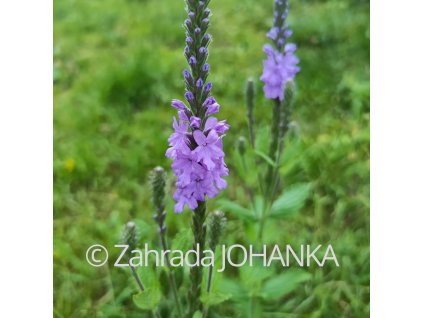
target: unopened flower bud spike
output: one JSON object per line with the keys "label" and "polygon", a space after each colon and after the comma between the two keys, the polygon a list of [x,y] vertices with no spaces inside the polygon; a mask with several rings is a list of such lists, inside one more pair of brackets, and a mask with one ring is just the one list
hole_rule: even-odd
{"label": "unopened flower bud spike", "polygon": [[[125,255],[129,258],[130,252],[136,249],[137,244],[138,240],[138,235],[136,225],[134,222],[131,221],[126,224],[125,224],[124,228],[122,232],[122,240],[124,244],[129,246],[128,247],[129,255]],[[132,274],[137,284],[141,291],[145,290],[144,286],[134,266],[130,264],[129,264]]]}
{"label": "unopened flower bud spike", "polygon": [[[152,199],[153,203],[156,213],[153,217],[158,225],[158,230],[162,247],[164,251],[168,250],[168,246],[166,238],[166,227],[164,223],[166,217],[165,206],[166,171],[162,167],[158,166],[152,170],[150,176],[152,192]],[[170,264],[170,260],[168,254],[165,254],[166,264],[170,270],[168,276],[169,284],[174,297],[177,311],[179,317],[182,317],[182,311],[178,294],[173,270]]]}

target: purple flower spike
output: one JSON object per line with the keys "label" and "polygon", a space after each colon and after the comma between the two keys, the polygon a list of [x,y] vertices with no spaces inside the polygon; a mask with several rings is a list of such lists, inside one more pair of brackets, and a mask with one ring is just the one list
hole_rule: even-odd
{"label": "purple flower spike", "polygon": [[210,94],[213,85],[209,82],[205,83],[203,79],[208,78],[210,66],[207,62],[209,52],[208,47],[211,37],[207,32],[209,21],[210,11],[207,7],[209,1],[200,1],[186,0],[191,11],[187,14],[190,18],[185,21],[186,27],[186,47],[185,55],[191,69],[183,71],[186,92],[185,97],[188,102],[186,106],[182,101],[175,99],[171,102],[172,107],[177,109],[179,119],[174,118],[173,128],[174,132],[169,138],[169,148],[166,152],[166,156],[172,159],[172,168],[176,177],[176,190],[173,196],[176,202],[175,207],[175,213],[181,213],[186,205],[193,210],[197,208],[199,203],[215,196],[228,185],[224,179],[228,174],[228,169],[225,164],[222,137],[229,127],[224,120],[219,122],[217,118],[210,116],[218,113],[220,106]]}
{"label": "purple flower spike", "polygon": [[296,50],[295,44],[285,42],[292,35],[292,31],[288,29],[286,22],[288,11],[288,0],[275,0],[274,25],[269,32],[268,36],[273,42],[276,48],[275,48],[268,44],[265,45],[263,49],[267,56],[267,59],[263,61],[263,73],[260,78],[264,83],[264,92],[266,98],[284,100],[284,92],[286,84],[289,80],[293,80],[300,69],[297,65],[299,63],[299,59],[294,54]]}

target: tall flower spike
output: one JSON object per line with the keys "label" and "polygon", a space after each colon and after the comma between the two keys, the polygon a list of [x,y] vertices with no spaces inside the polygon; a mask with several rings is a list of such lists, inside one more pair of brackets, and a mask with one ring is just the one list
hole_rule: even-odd
{"label": "tall flower spike", "polygon": [[210,11],[207,7],[210,1],[186,0],[188,17],[184,24],[186,31],[186,45],[185,55],[190,69],[183,71],[185,87],[185,97],[188,103],[187,105],[182,101],[174,99],[171,104],[173,108],[179,109],[178,119],[174,119],[174,132],[169,139],[170,148],[166,151],[166,156],[172,159],[172,168],[176,177],[176,190],[174,194],[176,213],[181,213],[186,205],[193,210],[208,197],[215,197],[226,185],[226,181],[222,178],[228,175],[228,170],[224,160],[224,156],[222,139],[225,132],[229,129],[229,125],[224,121],[218,121],[215,116],[219,112],[220,106],[211,94],[212,84],[206,80],[209,74],[210,66],[207,62],[211,38],[207,31],[209,25]]}
{"label": "tall flower spike", "polygon": [[[229,126],[225,121],[220,121],[214,116],[219,112],[220,106],[211,94],[212,85],[208,80],[210,65],[206,62],[210,53],[208,48],[212,38],[207,32],[210,22],[210,11],[207,7],[211,0],[186,0],[186,6],[188,17],[185,21],[184,25],[186,32],[186,45],[185,54],[190,70],[184,72],[185,96],[188,102],[186,109],[177,102],[171,103],[179,109],[178,120],[174,119],[174,132],[169,139],[170,148],[166,151],[166,156],[172,159],[172,168],[176,177],[176,190],[174,194],[176,213],[181,213],[186,205],[193,211],[192,226],[194,238],[194,250],[198,246],[200,253],[200,260],[204,255],[204,250],[206,235],[205,221],[206,217],[206,198],[215,196],[226,187],[226,181],[222,178],[228,175],[228,169],[224,160],[223,144],[222,139]],[[195,312],[200,309],[202,305],[200,299],[203,270],[201,266],[190,268],[191,287],[188,294],[188,317],[192,317]]]}
{"label": "tall flower spike", "polygon": [[286,19],[288,15],[288,0],[274,0],[274,15],[273,26],[266,36],[273,41],[274,46],[266,44],[263,49],[267,56],[267,59],[263,61],[263,73],[260,79],[264,82],[264,92],[266,98],[284,100],[284,92],[286,84],[289,80],[293,80],[300,69],[297,65],[299,63],[299,59],[295,56],[296,45],[291,43],[287,43],[287,39],[292,35],[292,31],[288,27],[286,23]]}
{"label": "tall flower spike", "polygon": [[[264,82],[264,89],[265,97],[274,100],[270,139],[269,152],[268,156],[276,164],[273,166],[268,165],[264,181],[265,186],[261,187],[266,200],[266,205],[271,206],[276,194],[280,191],[282,184],[281,178],[279,172],[279,168],[284,146],[284,139],[290,119],[292,96],[294,92],[291,84],[299,70],[298,64],[300,60],[294,55],[296,48],[295,44],[287,43],[287,39],[292,35],[292,31],[287,26],[286,21],[288,14],[288,0],[275,0],[274,5],[274,17],[273,26],[267,35],[273,42],[273,46],[267,43],[264,48],[267,58],[263,63],[263,73],[260,79]],[[261,241],[267,216],[264,212],[259,222],[258,239]]]}

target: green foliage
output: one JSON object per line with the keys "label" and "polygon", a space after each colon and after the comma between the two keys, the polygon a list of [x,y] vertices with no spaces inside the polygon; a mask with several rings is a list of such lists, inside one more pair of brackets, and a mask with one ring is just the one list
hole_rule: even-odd
{"label": "green foliage", "polygon": [[306,183],[302,183],[300,184],[295,184],[284,190],[283,194],[278,198],[276,199],[271,208],[270,213],[270,217],[279,217],[293,214],[294,213],[299,212],[304,205],[310,193],[310,184]]}
{"label": "green foliage", "polygon": [[201,318],[202,316],[201,312],[200,311],[196,311],[193,316],[193,318]]}
{"label": "green foliage", "polygon": [[152,310],[156,309],[161,299],[161,293],[160,284],[155,272],[151,267],[142,267],[138,269],[139,275],[143,283],[146,287],[145,291],[141,291],[133,296],[133,300],[136,305],[141,309],[146,310]]}
{"label": "green foliage", "polygon": [[217,305],[226,301],[230,299],[233,295],[233,294],[227,291],[221,289],[223,274],[221,273],[216,272],[216,268],[213,276],[211,288],[210,292],[203,291],[201,298],[202,303],[206,306],[212,306]]}
{"label": "green foliage", "polygon": [[[61,0],[54,3],[54,273],[54,317],[151,317],[148,309],[160,299],[162,317],[172,316],[172,296],[161,277],[165,271],[153,274],[138,272],[148,292],[140,295],[129,270],[116,269],[111,263],[97,269],[88,266],[84,257],[87,247],[95,243],[110,247],[119,242],[122,226],[132,219],[137,224],[140,248],[145,242],[159,249],[159,244],[148,185],[148,171],[159,164],[168,170],[170,162],[164,157],[174,112],[168,104],[172,98],[183,98],[182,70],[185,66],[183,51],[184,31],[181,26],[185,16],[182,1],[166,0]],[[332,317],[369,317],[369,263],[369,2],[365,0],[305,0],[291,2],[289,22],[294,32],[293,39],[298,45],[301,70],[296,80],[297,94],[293,112],[293,122],[286,141],[280,171],[284,178],[283,193],[274,204],[264,234],[264,241],[282,244],[291,243],[332,244],[340,261],[341,267],[305,268],[305,272],[275,268],[232,268],[214,277],[215,289],[202,300],[212,306],[210,317]],[[266,159],[272,103],[263,98],[261,83],[257,80],[261,73],[265,35],[272,23],[272,0],[226,0],[212,2],[210,62],[214,94],[221,105],[220,118],[226,118],[231,126],[224,141],[230,173],[227,189],[217,199],[208,201],[208,210],[219,208],[228,216],[227,230],[221,240],[222,244],[255,243],[257,221],[262,215],[263,205],[257,181],[260,166],[267,165]],[[171,197],[173,180],[169,179],[167,193],[167,234],[172,248],[190,249],[192,242],[189,228],[191,213],[173,215]],[[251,76],[256,79],[256,153],[248,146],[242,158],[236,147],[238,136],[248,136],[244,99],[245,81]],[[187,294],[187,271],[177,270],[176,274],[181,296]],[[118,252],[110,250],[110,260],[116,259]]]}
{"label": "green foliage", "polygon": [[172,239],[172,250],[177,250],[186,251],[192,248],[193,243],[193,239],[192,234],[189,228],[184,228],[186,229],[181,229]]}
{"label": "green foliage", "polygon": [[312,274],[302,270],[291,270],[289,271],[278,275],[266,281],[261,291],[261,295],[264,299],[271,300],[277,300],[295,290],[298,286],[300,284],[310,279]]}
{"label": "green foliage", "polygon": [[227,211],[234,214],[238,217],[249,221],[253,221],[257,220],[252,211],[248,209],[243,207],[239,204],[235,202],[226,199],[222,199],[218,201],[219,207],[220,205],[221,210]]}

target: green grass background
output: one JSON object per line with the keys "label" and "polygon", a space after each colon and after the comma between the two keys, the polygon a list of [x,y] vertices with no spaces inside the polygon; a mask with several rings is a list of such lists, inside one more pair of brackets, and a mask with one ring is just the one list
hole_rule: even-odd
{"label": "green grass background", "polygon": [[[148,171],[158,164],[169,170],[170,162],[164,156],[175,110],[170,108],[171,98],[182,99],[184,91],[181,72],[187,66],[183,56],[184,34],[182,23],[186,16],[183,0],[56,0],[54,6],[54,317],[149,317],[150,313],[141,311],[131,301],[136,288],[128,271],[108,266],[93,269],[85,262],[85,249],[95,243],[112,246],[118,242],[123,224],[133,218],[139,223],[142,241],[158,244],[148,186]],[[266,240],[283,244],[332,243],[342,266],[308,269],[311,278],[271,303],[264,301],[259,313],[249,313],[253,317],[369,317],[369,311],[369,65],[369,2],[364,0],[292,0],[289,22],[294,32],[293,40],[297,43],[301,69],[296,80],[298,90],[294,113],[295,133],[288,141],[282,169],[285,185],[308,182],[313,187],[303,208],[290,218],[268,222]],[[214,39],[210,49],[211,79],[214,85],[214,94],[221,105],[220,119],[226,118],[232,127],[225,138],[226,160],[231,171],[228,188],[220,196],[248,206],[235,165],[237,137],[247,134],[244,96],[245,80],[252,75],[257,81],[257,128],[265,132],[271,120],[271,102],[264,99],[258,78],[261,73],[262,47],[267,41],[265,35],[272,23],[272,0],[213,0],[210,5],[213,15],[210,31]],[[223,243],[250,242],[249,225],[226,210],[229,222]],[[170,240],[190,225],[190,214],[187,210],[181,215],[173,216],[169,188],[167,222]],[[227,300],[212,311],[219,316],[246,317],[235,300]],[[242,281],[242,274],[231,270],[222,280]],[[220,206],[217,199],[209,203],[210,209]],[[249,288],[250,294],[254,297],[254,288]]]}

